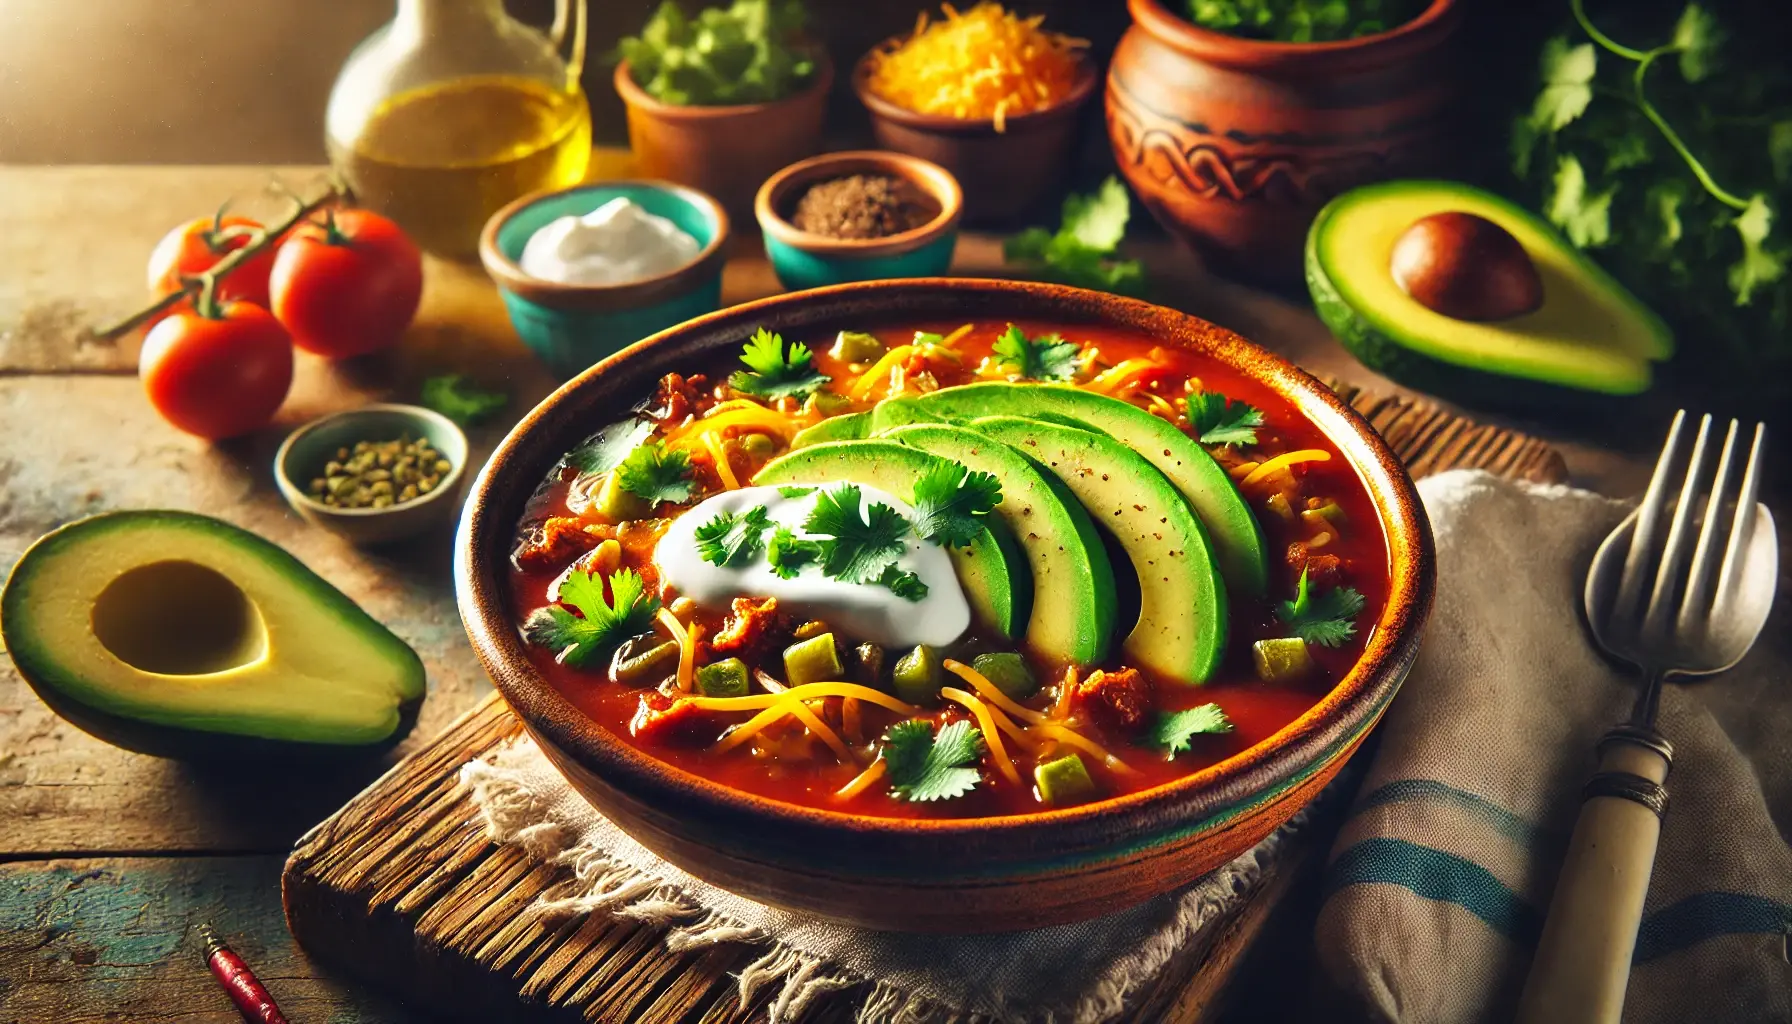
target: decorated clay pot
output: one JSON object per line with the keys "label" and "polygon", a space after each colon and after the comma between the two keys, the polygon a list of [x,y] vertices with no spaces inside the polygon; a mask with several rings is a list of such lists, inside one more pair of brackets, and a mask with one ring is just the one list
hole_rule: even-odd
{"label": "decorated clay pot", "polygon": [[1420,16],[1387,32],[1355,39],[1311,44],[1272,43],[1239,38],[1201,29],[1155,0],[1127,0],[1134,23],[1118,45],[1108,76],[1105,105],[1110,140],[1121,172],[1160,224],[1205,255],[1216,269],[1260,280],[1298,280],[1305,234],[1316,212],[1331,197],[1356,185],[1394,178],[1445,174],[1451,162],[1451,124],[1458,88],[1450,50],[1463,11],[1457,0],[1435,0]]}

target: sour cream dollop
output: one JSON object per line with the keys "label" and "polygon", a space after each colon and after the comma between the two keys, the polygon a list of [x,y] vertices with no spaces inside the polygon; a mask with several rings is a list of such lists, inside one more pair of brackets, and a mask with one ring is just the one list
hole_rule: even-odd
{"label": "sour cream dollop", "polygon": [[[801,528],[813,508],[817,493],[839,485],[821,485],[813,492],[796,497],[784,497],[777,487],[747,487],[718,494],[696,505],[673,522],[656,547],[655,562],[662,580],[703,607],[724,608],[736,597],[776,597],[782,610],[823,620],[854,637],[890,647],[943,646],[959,638],[971,623],[970,609],[946,549],[910,534],[896,563],[901,570],[914,572],[929,589],[919,601],[910,601],[877,584],[854,584],[824,576],[818,565],[806,566],[795,578],[785,579],[772,572],[763,547],[740,566],[718,566],[704,560],[698,552],[695,531],[722,513],[740,514],[763,505],[771,522],[789,527],[800,537],[814,538]],[[860,485],[862,510],[875,503],[887,504],[912,519],[913,511],[906,503],[876,488]]]}
{"label": "sour cream dollop", "polygon": [[666,218],[650,213],[627,197],[617,197],[584,216],[562,216],[534,232],[526,243],[519,265],[525,273],[544,280],[567,284],[613,285],[626,284],[667,273],[693,261],[701,248],[695,239]]}

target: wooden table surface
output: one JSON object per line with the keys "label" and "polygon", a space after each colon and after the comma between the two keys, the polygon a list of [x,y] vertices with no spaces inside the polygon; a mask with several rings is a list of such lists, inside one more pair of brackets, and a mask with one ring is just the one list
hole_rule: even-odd
{"label": "wooden table surface", "polygon": [[[413,400],[422,377],[452,370],[512,391],[514,415],[544,396],[554,383],[515,338],[490,283],[479,267],[429,261],[422,310],[399,351],[365,364],[335,366],[302,354],[293,390],[275,425],[248,439],[213,447],[177,433],[148,409],[134,376],[136,343],[95,344],[86,331],[139,305],[145,256],[168,226],[212,210],[227,196],[273,208],[263,189],[273,173],[297,188],[320,180],[317,167],[0,167],[0,566],[10,567],[31,540],[63,522],[101,510],[171,506],[219,515],[287,547],[417,648],[429,669],[429,694],[413,736],[382,761],[321,768],[197,767],[130,754],[96,741],[56,718],[0,659],[0,1024],[116,1020],[221,1024],[239,1019],[207,976],[186,934],[193,923],[210,920],[257,967],[295,1024],[399,1021],[403,1010],[319,975],[294,948],[281,919],[277,881],[282,859],[297,835],[340,805],[388,764],[489,692],[453,608],[446,532],[377,555],[303,525],[271,487],[270,456],[287,429],[318,415],[376,399]],[[1202,276],[1191,258],[1161,240],[1138,247],[1163,289],[1159,300],[1230,327],[1320,374],[1398,391],[1348,358],[1303,304]],[[1614,494],[1636,491],[1647,474],[1647,461],[1525,424],[1559,445],[1577,481]],[[724,276],[724,301],[735,302],[779,291],[755,243],[745,240]],[[956,262],[967,273],[994,273],[1001,262],[996,238],[966,236]],[[508,424],[474,431],[474,459],[481,461]]]}

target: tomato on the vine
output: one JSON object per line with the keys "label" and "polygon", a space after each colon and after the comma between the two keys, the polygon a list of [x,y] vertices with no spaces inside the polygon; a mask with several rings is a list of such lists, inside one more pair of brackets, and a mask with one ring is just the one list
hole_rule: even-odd
{"label": "tomato on the vine", "polygon": [[[150,256],[147,267],[147,283],[152,294],[159,297],[181,290],[185,286],[183,280],[209,269],[235,250],[247,245],[253,239],[241,232],[229,233],[231,229],[255,229],[263,226],[249,217],[221,214],[210,218],[199,218],[173,228],[160,240]],[[247,301],[265,308],[269,306],[269,275],[275,260],[275,249],[271,245],[236,267],[218,283],[217,295],[220,302]]]}
{"label": "tomato on the vine", "polygon": [[294,343],[309,352],[336,359],[360,355],[395,345],[416,313],[422,292],[422,264],[419,249],[393,221],[364,209],[327,210],[322,222],[312,221],[296,227],[279,249],[270,277],[271,309],[291,333]]}
{"label": "tomato on the vine", "polygon": [[140,355],[139,375],[150,403],[165,420],[181,430],[212,441],[244,434],[269,423],[287,395],[293,376],[294,357],[290,335],[277,319],[264,308],[247,302],[228,302],[209,316],[200,311],[182,310],[162,320],[146,335]]}

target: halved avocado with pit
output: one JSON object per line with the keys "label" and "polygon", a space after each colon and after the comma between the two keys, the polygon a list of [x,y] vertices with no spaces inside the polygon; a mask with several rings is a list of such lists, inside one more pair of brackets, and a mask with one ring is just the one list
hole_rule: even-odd
{"label": "halved avocado with pit", "polygon": [[62,527],[39,540],[20,558],[0,596],[0,635],[22,676],[54,710],[84,730],[121,747],[161,756],[202,759],[248,752],[378,745],[397,738],[413,719],[426,688],[423,664],[411,648],[288,552],[260,537],[211,517],[176,511],[131,511],[99,515]]}
{"label": "halved avocado with pit", "polygon": [[[872,439],[826,442],[791,451],[767,463],[754,478],[755,485],[854,483],[877,488],[908,502],[912,500],[914,482],[945,459],[891,440]],[[984,528],[968,546],[948,549],[974,617],[1007,640],[1024,636],[1033,601],[1033,581],[1024,552],[1001,517],[984,517]]]}
{"label": "halved avocado with pit", "polygon": [[[1345,348],[1366,365],[1411,386],[1460,398],[1506,404],[1565,398],[1572,391],[1630,396],[1650,388],[1653,364],[1673,354],[1672,335],[1662,320],[1540,217],[1496,195],[1459,183],[1440,181],[1398,181],[1356,188],[1335,198],[1319,212],[1308,234],[1305,263],[1307,280],[1317,312]],[[1532,309],[1496,319],[1466,319],[1425,305],[1397,280],[1393,264],[1397,244],[1422,220],[1454,213],[1487,220],[1514,238],[1535,270],[1542,296]]]}
{"label": "halved avocado with pit", "polygon": [[1122,644],[1127,661],[1166,680],[1193,685],[1205,683],[1222,660],[1227,634],[1228,597],[1204,525],[1182,494],[1145,458],[1106,434],[1020,417],[999,416],[974,419],[970,427],[1028,455],[1058,477],[1095,521],[1111,532],[1127,554],[1139,583],[1140,607],[1138,620]]}

